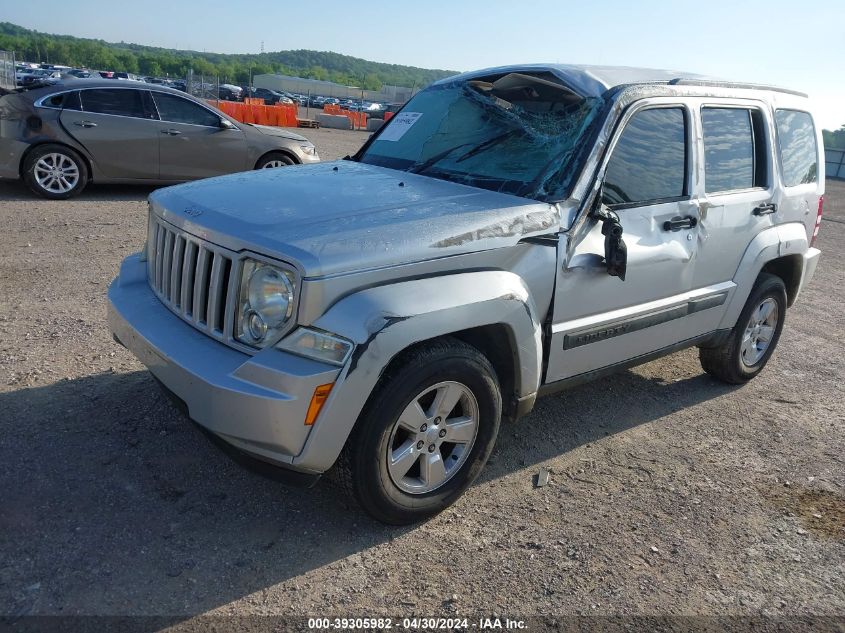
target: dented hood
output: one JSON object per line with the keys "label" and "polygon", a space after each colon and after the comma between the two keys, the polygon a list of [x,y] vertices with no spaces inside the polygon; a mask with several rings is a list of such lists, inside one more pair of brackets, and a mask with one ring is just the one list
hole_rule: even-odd
{"label": "dented hood", "polygon": [[559,215],[556,206],[420,175],[349,161],[334,162],[241,173],[160,189],[150,196],[153,212],[192,234],[235,251],[247,250],[298,262],[306,276],[319,276],[382,267],[513,245],[524,237],[547,234],[559,229]]}

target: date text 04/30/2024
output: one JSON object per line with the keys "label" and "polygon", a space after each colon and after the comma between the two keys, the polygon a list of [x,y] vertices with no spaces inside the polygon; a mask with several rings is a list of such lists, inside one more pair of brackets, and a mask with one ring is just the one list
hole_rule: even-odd
{"label": "date text 04/30/2024", "polygon": [[422,617],[404,618],[395,621],[391,618],[308,618],[308,628],[314,630],[389,630],[394,628],[409,630],[467,630],[471,629],[482,630],[522,630],[526,628],[525,621],[518,619],[502,618],[494,617],[490,618],[484,617],[473,620],[466,618],[426,618]]}

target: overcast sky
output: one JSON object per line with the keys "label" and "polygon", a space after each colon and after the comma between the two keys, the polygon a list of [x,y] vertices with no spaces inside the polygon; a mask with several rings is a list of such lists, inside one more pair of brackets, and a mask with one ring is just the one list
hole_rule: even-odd
{"label": "overcast sky", "polygon": [[524,62],[586,63],[671,68],[740,80],[777,84],[807,92],[813,97],[821,126],[834,130],[845,122],[845,0],[701,0],[697,2],[657,0],[591,2],[587,0],[483,1],[366,2],[321,0],[315,2],[190,0],[148,0],[119,4],[109,0],[41,0],[32,3],[6,2],[0,19],[41,31],[174,48],[226,52],[259,52],[263,40],[265,51],[305,48],[338,52],[375,61],[457,70]]}

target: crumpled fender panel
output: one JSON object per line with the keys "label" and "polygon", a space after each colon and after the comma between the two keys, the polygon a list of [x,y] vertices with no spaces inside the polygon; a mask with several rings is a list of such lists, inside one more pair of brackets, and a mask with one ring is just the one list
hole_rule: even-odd
{"label": "crumpled fender panel", "polygon": [[320,417],[311,432],[302,453],[293,460],[296,466],[318,471],[324,470],[334,463],[368,398],[386,367],[397,354],[415,343],[469,328],[500,323],[511,331],[512,339],[517,342],[516,389],[519,397],[536,393],[541,378],[542,356],[541,318],[527,287],[519,276],[506,271],[480,271],[420,279],[368,289],[343,298],[312,325],[346,337],[357,343],[351,359],[341,374]]}

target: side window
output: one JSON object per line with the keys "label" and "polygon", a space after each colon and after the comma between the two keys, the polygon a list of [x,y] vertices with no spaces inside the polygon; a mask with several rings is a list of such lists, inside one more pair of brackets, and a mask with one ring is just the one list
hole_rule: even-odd
{"label": "side window", "polygon": [[790,110],[777,110],[775,114],[778,134],[778,142],[783,174],[783,181],[786,186],[793,186],[805,183],[812,183],[817,181],[818,164],[817,166],[818,154],[815,132],[811,116],[805,112]]}
{"label": "side window", "polygon": [[[739,108],[727,108],[705,107],[701,111],[705,157],[705,192],[710,193],[749,189],[755,187],[766,186],[764,170],[756,168],[765,166],[765,142],[761,133],[759,146],[755,147],[755,129],[762,132],[762,119],[759,111]],[[755,115],[759,120],[755,126]]]}
{"label": "side window", "polygon": [[94,89],[81,91],[82,110],[88,112],[138,118],[145,118],[140,91],[132,89]]}
{"label": "side window", "polygon": [[191,124],[212,127],[220,127],[220,117],[203,107],[186,99],[170,94],[158,92],[153,92],[153,96],[157,106],[161,120],[170,122]]}
{"label": "side window", "polygon": [[609,161],[603,186],[603,201],[607,204],[632,204],[679,198],[685,196],[686,172],[686,117],[683,107],[645,109],[635,114],[627,124],[613,151]]}

